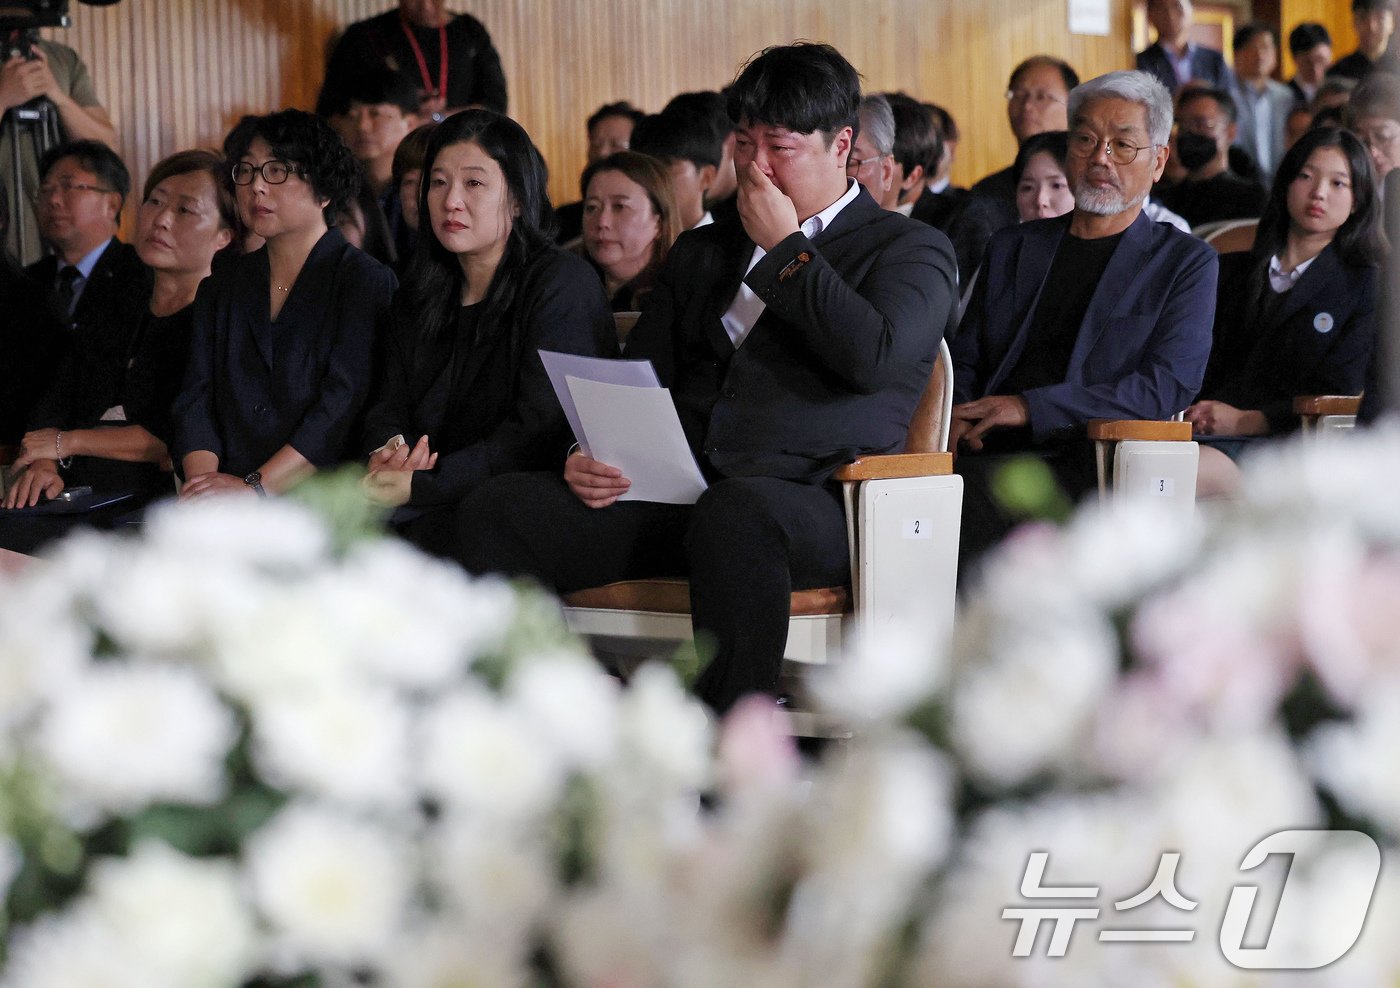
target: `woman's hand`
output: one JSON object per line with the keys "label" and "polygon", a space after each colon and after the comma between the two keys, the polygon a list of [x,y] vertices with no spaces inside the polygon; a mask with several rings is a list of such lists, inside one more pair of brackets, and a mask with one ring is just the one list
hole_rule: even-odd
{"label": "woman's hand", "polygon": [[600,508],[611,505],[630,488],[630,481],[623,477],[619,469],[600,462],[580,452],[575,452],[566,459],[563,476],[571,491],[589,507]]}
{"label": "woman's hand", "polygon": [[243,478],[221,472],[210,472],[189,477],[180,492],[180,500],[190,500],[212,495],[239,495],[256,496],[256,492],[244,482]]}
{"label": "woman's hand", "polygon": [[439,454],[430,450],[428,435],[424,435],[411,447],[398,436],[396,445],[392,440],[369,456],[368,470],[371,475],[386,471],[411,472],[417,470],[431,470],[436,464]]}
{"label": "woman's hand", "polygon": [[1268,422],[1263,413],[1255,410],[1242,410],[1221,401],[1207,400],[1194,403],[1186,411],[1183,418],[1192,424],[1194,433],[1204,435],[1234,435],[1245,436],[1266,435],[1269,431]]}
{"label": "woman's hand", "polygon": [[59,430],[48,428],[29,431],[21,439],[21,450],[13,465],[16,470],[43,459],[56,461],[65,455],[72,455],[72,450],[64,451],[59,448]]}
{"label": "woman's hand", "polygon": [[376,504],[393,508],[407,504],[411,498],[412,472],[396,470],[383,470],[376,473],[371,473],[364,477],[362,481],[366,496]]}
{"label": "woman's hand", "polygon": [[8,509],[36,506],[42,495],[52,499],[64,490],[64,482],[58,471],[56,460],[46,458],[35,460],[17,474],[6,491],[3,506]]}

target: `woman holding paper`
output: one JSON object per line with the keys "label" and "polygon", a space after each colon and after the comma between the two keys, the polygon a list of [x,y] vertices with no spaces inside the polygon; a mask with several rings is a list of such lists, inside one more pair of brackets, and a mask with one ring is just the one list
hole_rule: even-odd
{"label": "woman holding paper", "polygon": [[416,251],[394,305],[394,326],[388,338],[380,390],[367,418],[365,438],[369,454],[366,488],[372,499],[397,509],[392,523],[409,539],[432,552],[447,553],[451,547],[450,509],[487,477],[506,472],[556,468],[571,442],[569,430],[537,351],[542,349],[592,356],[617,355],[615,326],[600,283],[585,261],[554,246],[547,230],[552,215],[543,160],[525,131],[507,116],[475,108],[454,115],[438,126],[426,150],[419,201],[420,225]]}

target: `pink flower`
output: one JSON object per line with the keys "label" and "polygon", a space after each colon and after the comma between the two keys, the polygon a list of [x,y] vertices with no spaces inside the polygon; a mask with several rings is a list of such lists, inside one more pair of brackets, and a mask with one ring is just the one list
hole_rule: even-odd
{"label": "pink flower", "polygon": [[724,719],[718,743],[719,772],[730,788],[739,789],[782,785],[795,779],[800,760],[792,739],[785,729],[787,717],[771,697],[755,694],[741,700]]}

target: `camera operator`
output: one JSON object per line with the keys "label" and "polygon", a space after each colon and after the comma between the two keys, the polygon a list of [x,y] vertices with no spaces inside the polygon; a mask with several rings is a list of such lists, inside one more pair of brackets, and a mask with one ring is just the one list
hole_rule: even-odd
{"label": "camera operator", "polygon": [[20,197],[12,206],[14,213],[24,211],[24,243],[18,242],[17,223],[11,222],[6,242],[12,254],[28,265],[42,255],[37,221],[33,208],[33,197],[37,189],[39,148],[13,110],[41,97],[49,101],[56,111],[62,142],[89,139],[117,148],[117,135],[106,110],[99,104],[88,69],[74,50],[61,43],[33,37],[30,33],[20,32],[18,42],[5,45],[4,60],[0,67],[0,112],[5,113],[5,124],[0,129],[0,180],[8,192],[13,193],[15,182],[12,143],[18,138],[20,145]]}

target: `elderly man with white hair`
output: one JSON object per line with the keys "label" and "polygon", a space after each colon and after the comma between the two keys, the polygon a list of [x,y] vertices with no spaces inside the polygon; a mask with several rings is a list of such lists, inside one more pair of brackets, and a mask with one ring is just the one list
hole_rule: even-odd
{"label": "elderly man with white hair", "polygon": [[884,203],[895,181],[896,163],[893,156],[896,128],[893,113],[888,100],[881,94],[872,94],[862,98],[859,109],[859,129],[846,165],[846,174],[864,186],[877,203]]}
{"label": "elderly man with white hair", "polygon": [[1211,345],[1217,274],[1216,253],[1203,242],[1146,216],[1142,209],[1166,162],[1173,115],[1169,92],[1147,73],[1123,70],[1078,85],[1070,94],[1068,178],[1076,201],[1072,213],[1000,230],[990,241],[983,270],[952,348],[956,375],[952,436],[959,448],[958,471],[966,478],[962,558],[968,563],[1007,532],[1014,521],[990,494],[992,472],[1006,454],[1032,452],[1041,457],[1066,493],[1076,498],[1094,487],[1094,464],[1084,427],[1092,419],[1165,419],[1189,405],[1200,387]]}

